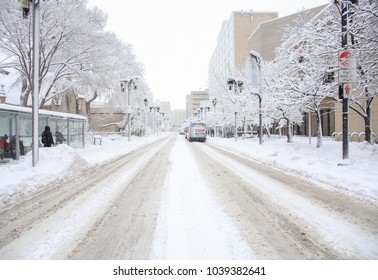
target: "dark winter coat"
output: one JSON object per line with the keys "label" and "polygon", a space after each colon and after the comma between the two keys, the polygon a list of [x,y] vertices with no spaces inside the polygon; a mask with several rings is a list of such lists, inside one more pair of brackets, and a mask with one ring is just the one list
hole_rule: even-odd
{"label": "dark winter coat", "polygon": [[56,142],[60,144],[62,144],[65,139],[62,133],[58,131],[57,130],[55,134],[56,140]]}
{"label": "dark winter coat", "polygon": [[44,145],[44,147],[50,147],[55,144],[54,143],[53,137],[49,126],[46,126],[45,129],[42,134],[42,142]]}

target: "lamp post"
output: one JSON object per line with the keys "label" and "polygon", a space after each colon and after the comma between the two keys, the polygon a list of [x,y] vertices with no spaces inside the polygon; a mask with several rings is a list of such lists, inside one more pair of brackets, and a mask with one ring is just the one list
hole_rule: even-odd
{"label": "lamp post", "polygon": [[144,133],[146,137],[147,133],[147,113],[148,103],[148,99],[146,98],[144,99],[145,109],[145,133]]}
{"label": "lamp post", "polygon": [[259,76],[257,84],[258,84],[258,93],[252,93],[253,95],[257,95],[259,99],[259,143],[261,146],[262,142],[262,136],[263,132],[262,125],[262,71],[261,62],[262,62],[260,54],[256,52],[252,51],[251,50],[250,54],[252,61],[255,60],[257,64],[259,73]]}
{"label": "lamp post", "polygon": [[215,97],[212,101],[212,102],[214,109],[214,134],[215,138],[217,136],[216,127],[216,108],[217,100]]}
{"label": "lamp post", "polygon": [[154,125],[154,130],[156,130],[156,134],[158,137],[158,123],[156,119],[156,113],[159,113],[160,109],[160,107],[158,106],[150,106],[150,112],[154,111],[153,112],[153,117],[154,121],[153,119]]}
{"label": "lamp post", "polygon": [[204,117],[205,129],[207,126],[207,116],[206,115],[209,110],[210,112],[210,107],[206,106],[202,108],[204,109]]}
{"label": "lamp post", "polygon": [[120,82],[121,86],[121,91],[123,92],[127,91],[128,95],[127,108],[127,113],[128,131],[128,140],[130,143],[131,139],[131,117],[130,98],[130,93],[131,89],[137,90],[137,86],[136,81],[139,79],[137,78],[133,78],[129,80],[124,80]]}
{"label": "lamp post", "polygon": [[206,128],[206,112],[210,110],[210,107],[206,106],[202,106],[200,107],[201,117],[201,121],[203,121],[205,125]]}
{"label": "lamp post", "polygon": [[40,12],[39,10],[40,0],[26,1],[28,0],[19,0],[18,5],[19,9],[23,11],[23,17],[25,18],[28,16],[30,8],[30,2],[32,2],[33,8],[33,28],[32,32],[33,36],[33,54],[32,59],[33,71],[32,110],[32,166],[35,167],[39,160],[39,127],[38,129],[39,121],[39,24]]}
{"label": "lamp post", "polygon": [[[235,104],[237,104],[237,100],[238,101],[236,96],[238,92],[242,92],[243,88],[243,82],[240,80],[236,80],[232,78],[228,78],[227,84],[228,84],[230,90],[234,89],[235,100]],[[235,141],[237,141],[237,112],[235,108]]]}

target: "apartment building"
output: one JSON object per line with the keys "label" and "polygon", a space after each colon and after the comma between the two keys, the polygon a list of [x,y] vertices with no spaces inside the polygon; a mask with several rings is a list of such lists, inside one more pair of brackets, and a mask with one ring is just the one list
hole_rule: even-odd
{"label": "apartment building", "polygon": [[222,25],[220,32],[217,39],[217,44],[209,63],[209,84],[212,89],[212,85],[226,82],[227,77],[239,70],[243,68],[248,57],[250,49],[248,43],[249,36],[258,28],[261,23],[277,18],[279,13],[275,12],[264,12],[242,11],[234,11],[227,22],[226,20]]}
{"label": "apartment building", "polygon": [[196,91],[192,91],[188,96],[187,94],[186,103],[186,114],[187,112],[186,118],[189,119],[195,117],[198,109],[200,109],[201,103],[201,101],[208,101],[209,99],[209,94],[208,90],[200,90]]}
{"label": "apartment building", "polygon": [[[275,57],[275,49],[280,46],[284,38],[286,31],[290,28],[295,27],[296,21],[298,19],[299,13],[297,13],[287,16],[278,18],[260,23],[258,27],[248,36],[248,51],[252,50],[258,52],[265,61],[272,61]],[[328,5],[323,5],[321,6],[306,10],[305,15],[306,20],[310,20],[316,16],[324,10]]]}

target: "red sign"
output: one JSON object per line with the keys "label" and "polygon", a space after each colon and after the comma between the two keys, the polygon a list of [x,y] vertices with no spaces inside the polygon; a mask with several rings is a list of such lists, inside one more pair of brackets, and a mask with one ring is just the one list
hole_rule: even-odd
{"label": "red sign", "polygon": [[352,54],[351,51],[346,50],[343,50],[339,51],[339,67],[341,68],[350,69],[355,68],[356,63],[355,60],[355,59]]}

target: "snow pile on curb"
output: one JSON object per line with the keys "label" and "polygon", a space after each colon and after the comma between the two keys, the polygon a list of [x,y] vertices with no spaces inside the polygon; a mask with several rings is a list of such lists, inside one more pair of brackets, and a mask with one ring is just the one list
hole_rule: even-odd
{"label": "snow pile on curb", "polygon": [[214,145],[218,146],[261,162],[288,171],[297,175],[323,183],[322,186],[330,188],[334,188],[345,191],[352,195],[368,199],[378,203],[378,172],[376,171],[378,159],[378,146],[366,143],[358,143],[352,142],[349,146],[349,156],[351,165],[347,166],[338,166],[342,158],[342,143],[325,139],[322,148],[316,148],[316,139],[312,139],[312,143],[310,146],[308,138],[300,137],[294,137],[293,143],[287,143],[286,138],[280,138],[273,136],[269,138],[265,138],[263,144],[259,145],[257,138],[242,140],[240,137],[236,143],[233,137],[228,139],[222,138],[208,138],[208,143]]}

